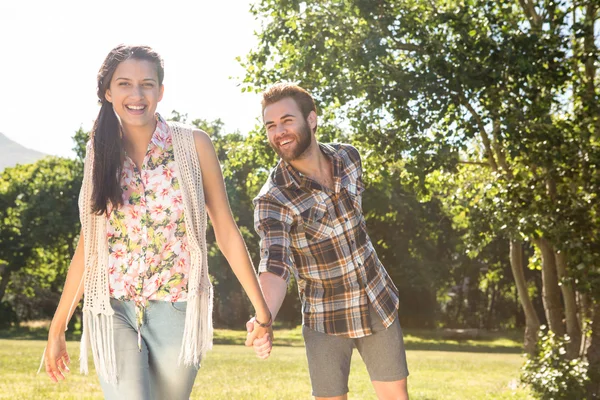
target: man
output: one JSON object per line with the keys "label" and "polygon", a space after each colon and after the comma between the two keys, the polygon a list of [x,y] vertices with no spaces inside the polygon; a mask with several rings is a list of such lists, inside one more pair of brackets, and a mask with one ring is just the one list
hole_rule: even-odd
{"label": "man", "polygon": [[[401,329],[397,318],[398,291],[378,259],[367,232],[361,205],[363,187],[360,156],[355,148],[346,144],[321,144],[316,141],[317,117],[313,97],[303,89],[293,84],[277,84],[262,94],[263,119],[269,142],[281,158],[255,200],[255,227],[261,238],[260,282],[274,321],[285,296],[291,272],[297,281],[303,309],[303,330],[313,394],[318,399],[346,399],[351,356],[353,347],[358,349],[366,365],[377,395],[381,399],[408,399],[406,378],[408,374]],[[269,357],[269,339],[263,338],[250,343],[261,358]]]}

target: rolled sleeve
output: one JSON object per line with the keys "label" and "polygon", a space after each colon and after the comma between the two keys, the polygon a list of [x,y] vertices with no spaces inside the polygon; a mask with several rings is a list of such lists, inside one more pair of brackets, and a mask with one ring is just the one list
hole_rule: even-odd
{"label": "rolled sleeve", "polygon": [[254,202],[256,207],[254,213],[255,229],[260,237],[260,249],[261,259],[258,268],[259,274],[263,272],[269,272],[281,277],[289,284],[290,275],[294,267],[291,255],[290,246],[290,228],[293,220],[288,209],[282,205],[263,199],[258,199]]}

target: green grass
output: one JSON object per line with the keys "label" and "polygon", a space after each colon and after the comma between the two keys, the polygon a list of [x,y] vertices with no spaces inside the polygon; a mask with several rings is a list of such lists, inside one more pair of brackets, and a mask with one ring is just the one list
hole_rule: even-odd
{"label": "green grass", "polygon": [[[491,334],[481,340],[460,342],[441,339],[440,333],[424,331],[407,331],[405,337],[409,369],[409,391],[412,400],[463,399],[532,399],[527,390],[518,386],[519,369],[523,362],[518,341],[518,336]],[[265,361],[257,360],[252,350],[241,345],[245,335],[241,331],[219,330],[215,331],[215,347],[206,358],[195,382],[191,399],[310,399],[310,385],[300,328],[276,331],[276,345],[270,358]],[[66,381],[54,385],[43,373],[35,375],[45,343],[43,330],[21,329],[0,332],[0,399],[101,399],[102,395],[98,380],[90,364],[90,376],[83,376],[77,371],[72,372]],[[349,386],[351,399],[371,399],[375,398],[366,370],[356,351],[353,360]],[[78,353],[78,342],[69,340],[68,345],[71,356],[76,360]],[[74,362],[72,366],[74,371],[79,366]]]}

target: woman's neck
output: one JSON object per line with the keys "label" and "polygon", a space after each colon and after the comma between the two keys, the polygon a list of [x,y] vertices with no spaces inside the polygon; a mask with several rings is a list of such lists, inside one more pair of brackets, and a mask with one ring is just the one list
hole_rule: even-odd
{"label": "woman's neck", "polygon": [[147,150],[149,144],[156,129],[156,120],[152,125],[138,126],[121,126],[123,136],[122,137],[124,148],[127,154],[135,163],[138,167],[140,167]]}

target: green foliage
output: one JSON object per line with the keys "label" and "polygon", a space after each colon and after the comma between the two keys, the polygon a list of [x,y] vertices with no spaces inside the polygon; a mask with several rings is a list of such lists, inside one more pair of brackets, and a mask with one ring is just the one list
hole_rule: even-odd
{"label": "green foliage", "polygon": [[468,232],[471,244],[486,245],[494,236],[515,239],[545,236],[561,250],[568,251],[573,265],[581,265],[580,272],[572,271],[580,288],[590,293],[598,293],[600,255],[598,210],[599,175],[592,172],[600,159],[599,141],[589,134],[599,117],[581,102],[580,94],[573,97],[577,113],[564,99],[574,96],[571,87],[585,84],[580,65],[581,42],[586,28],[566,17],[571,13],[579,16],[580,8],[569,2],[539,2],[540,19],[514,2],[477,0],[455,2],[418,0],[408,2],[386,1],[370,2],[358,0],[293,2],[281,0],[263,0],[253,7],[254,14],[264,22],[259,35],[259,44],[242,63],[248,71],[244,82],[248,90],[257,91],[280,79],[294,81],[307,88],[317,97],[321,109],[340,118],[351,128],[354,139],[373,147],[387,166],[403,159],[405,182],[410,181],[420,195],[430,196],[440,185],[431,181],[436,172],[457,173],[460,165],[475,166],[469,175],[475,178],[474,190],[455,191],[466,210],[474,211],[473,216],[464,215],[465,223],[475,225]]}
{"label": "green foliage", "polygon": [[73,149],[77,156],[78,160],[82,161],[85,159],[86,151],[86,145],[90,138],[90,132],[84,131],[81,126],[76,132],[73,138],[75,145]]}
{"label": "green foliage", "polygon": [[[34,163],[3,170],[0,184],[0,265],[0,301],[6,299],[20,319],[26,319],[51,315],[56,305],[66,274],[70,259],[74,251],[74,243],[79,231],[79,220],[77,208],[77,201],[83,173],[83,165],[81,160],[72,160],[53,157],[47,157]],[[75,138],[83,138],[85,134],[80,128]]]}
{"label": "green foliage", "polygon": [[589,380],[588,373],[588,363],[583,357],[570,360],[566,359],[568,339],[557,336],[551,330],[546,333],[540,332],[540,337],[537,345],[538,349],[536,354],[528,357],[527,361],[522,369],[522,381],[530,385],[537,397],[546,400],[573,400],[586,398],[586,385]]}
{"label": "green foliage", "polygon": [[[384,168],[376,152],[363,151],[363,166],[365,173],[366,189],[363,193],[363,207],[369,235],[376,249],[378,257],[386,268],[399,290],[402,325],[409,327],[435,327],[440,315],[437,299],[438,292],[448,290],[448,282],[451,278],[450,271],[457,265],[460,258],[456,253],[458,234],[452,229],[450,221],[443,212],[438,200],[420,201],[412,191],[399,183],[401,165]],[[354,143],[360,148],[360,143]]]}
{"label": "green foliage", "polygon": [[[466,0],[462,1],[413,0],[409,1],[311,1],[261,0],[251,9],[263,25],[258,33],[259,45],[241,62],[247,71],[244,83],[246,90],[258,91],[277,81],[295,81],[312,92],[322,110],[350,129],[347,135],[379,155],[382,169],[391,169],[402,163],[401,182],[422,201],[436,197],[462,237],[455,251],[482,264],[483,250],[495,240],[529,241],[544,236],[556,251],[567,255],[567,281],[581,292],[597,297],[600,292],[600,202],[596,201],[600,188],[600,122],[597,68],[598,52],[593,30],[598,11],[594,1],[572,2]],[[491,299],[500,291],[498,300],[509,299],[511,291],[498,285],[509,273],[506,253],[497,280],[492,282],[490,265],[481,265],[482,280],[469,272],[471,281],[492,283],[479,286]],[[461,257],[462,266],[451,272],[456,284],[461,271],[476,269]],[[447,304],[459,311],[465,299],[456,297]],[[442,288],[437,297],[447,301],[448,292]],[[528,273],[530,287],[536,277]]]}

